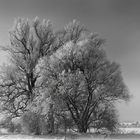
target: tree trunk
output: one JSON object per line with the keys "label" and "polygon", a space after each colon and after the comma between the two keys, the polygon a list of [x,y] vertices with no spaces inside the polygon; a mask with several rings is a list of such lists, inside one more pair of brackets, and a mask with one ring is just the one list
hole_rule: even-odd
{"label": "tree trunk", "polygon": [[78,132],[81,133],[86,133],[88,129],[88,127],[87,123],[85,123],[84,121],[82,122],[78,125]]}
{"label": "tree trunk", "polygon": [[86,133],[87,131],[88,130],[83,127],[80,128],[78,128],[78,132],[81,133]]}
{"label": "tree trunk", "polygon": [[49,127],[49,133],[54,133],[54,115],[53,108],[53,104],[50,104],[50,109],[48,117],[49,117],[49,125],[50,129]]}
{"label": "tree trunk", "polygon": [[41,131],[38,125],[36,129],[35,135],[41,135]]}
{"label": "tree trunk", "polygon": [[66,118],[64,116],[64,126],[65,136],[67,132],[67,131]]}

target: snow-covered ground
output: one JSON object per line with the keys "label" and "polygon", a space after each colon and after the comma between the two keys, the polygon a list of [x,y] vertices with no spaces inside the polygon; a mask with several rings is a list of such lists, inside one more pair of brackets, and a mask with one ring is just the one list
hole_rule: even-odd
{"label": "snow-covered ground", "polygon": [[[118,133],[123,134],[140,134],[140,127],[132,127],[134,128],[130,127],[132,128],[119,128],[119,129]],[[93,129],[91,129],[90,132],[94,133],[96,131]]]}
{"label": "snow-covered ground", "polygon": [[[0,131],[2,135],[0,135],[0,140],[6,140],[10,139],[11,140],[16,140],[14,139],[19,140],[63,140],[66,138],[62,137],[56,138],[54,137],[50,138],[46,136],[47,137],[43,136],[37,137],[29,135],[20,135],[22,134],[15,135],[11,135],[13,134],[8,135],[8,131],[7,130],[3,128],[2,130],[2,127]],[[119,130],[121,131],[118,133],[122,134],[126,134],[127,137],[127,134],[140,134],[140,128],[120,128]],[[77,140],[93,140],[90,138],[81,138],[79,139],[79,138]],[[95,140],[101,140],[104,138],[96,138],[94,137]],[[117,137],[118,138],[113,138],[113,140],[115,140],[119,138]],[[73,139],[67,138],[68,140],[72,140]],[[125,140],[125,135],[123,139],[124,140]],[[107,138],[106,138],[107,140],[109,139]],[[133,140],[135,139],[134,137]],[[92,129],[91,131],[93,131]],[[109,140],[111,140],[110,138]]]}
{"label": "snow-covered ground", "polygon": [[12,140],[64,140],[65,138],[64,137],[60,138],[47,138],[47,136],[45,137],[39,136],[41,137],[37,136],[39,137],[25,135],[1,135],[0,138],[0,140],[9,140],[7,139]]}
{"label": "snow-covered ground", "polygon": [[120,128],[120,133],[123,134],[140,134],[140,128]]}
{"label": "snow-covered ground", "polygon": [[4,128],[0,128],[0,134],[8,134],[8,130]]}

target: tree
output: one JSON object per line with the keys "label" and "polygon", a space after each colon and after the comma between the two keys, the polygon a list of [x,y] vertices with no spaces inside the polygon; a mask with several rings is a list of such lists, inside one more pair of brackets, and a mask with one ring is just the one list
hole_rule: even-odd
{"label": "tree", "polygon": [[[54,123],[56,123],[60,121],[61,120],[64,120],[62,121],[66,123],[62,125],[66,126],[65,124],[67,124],[66,119],[67,121],[72,120],[67,118],[67,113],[64,112],[68,109],[63,105],[65,103],[61,100],[61,96],[55,94],[57,91],[56,85],[57,81],[57,78],[56,81],[52,81],[51,78],[57,76],[57,74],[53,73],[53,72],[50,67],[49,63],[45,63],[44,65],[44,60],[48,62],[49,62],[49,60],[52,55],[48,56],[50,57],[43,57],[41,60],[42,63],[38,65],[39,69],[43,71],[41,72],[42,78],[42,87],[41,87],[47,96],[46,98],[48,98],[48,96],[51,100],[50,107],[51,105],[51,110],[49,111],[50,117],[50,125],[51,125],[53,130],[55,129],[54,127]],[[58,44],[59,44],[57,48],[60,48],[60,50],[63,50],[63,46],[68,42],[71,40],[72,40],[76,43],[77,41],[82,39],[87,30],[83,27],[85,26],[81,26],[78,24],[80,23],[75,20],[73,22],[68,24],[64,29],[56,32],[56,36]],[[50,72],[48,73],[46,73],[46,71],[50,70]],[[60,120],[56,120],[59,118]],[[51,85],[50,83],[51,81]],[[58,125],[57,123],[56,125]]]}
{"label": "tree", "polygon": [[56,50],[60,43],[56,41],[56,38],[53,32],[52,25],[50,21],[45,20],[41,21],[37,18],[35,18],[32,22],[28,20],[19,18],[20,19],[17,19],[11,32],[10,33],[10,39],[11,45],[3,48],[3,50],[8,51],[10,59],[10,65],[3,68],[3,72],[1,74],[1,79],[0,83],[1,91],[1,100],[3,103],[4,108],[2,109],[6,110],[14,116],[19,116],[24,112],[27,110],[27,106],[39,95],[38,90],[40,86],[40,84],[38,81],[39,77],[39,70],[38,73],[36,67],[41,57],[50,55]]}
{"label": "tree", "polygon": [[[91,120],[91,128],[96,128],[94,129],[98,132],[102,132],[102,130],[109,130],[105,132],[111,131],[109,132],[113,132],[117,131],[118,123],[118,114],[116,109],[114,105],[115,104],[109,103],[107,102],[106,104],[102,105],[99,106],[98,109],[97,108],[94,112],[94,120],[91,119],[90,122]],[[93,120],[93,124],[92,122]]]}
{"label": "tree", "polygon": [[[4,48],[3,49],[9,52],[10,56],[11,64],[3,68],[3,72],[1,74],[0,89],[0,93],[3,109],[7,111],[14,117],[22,116],[21,115],[30,109],[36,113],[42,113],[44,109],[42,108],[46,108],[47,119],[49,120],[50,132],[54,132],[56,122],[63,118],[65,125],[67,120],[72,120],[75,124],[79,132],[87,132],[87,130],[91,125],[99,129],[104,127],[111,131],[115,128],[117,121],[115,103],[118,100],[128,100],[130,97],[127,89],[123,81],[119,65],[117,63],[109,61],[103,48],[104,40],[97,35],[88,31],[85,27],[80,25],[76,20],[70,23],[62,30],[54,32],[50,21],[44,20],[42,22],[37,18],[31,22],[29,20],[21,19],[17,20],[13,29],[10,33],[10,39],[11,45]],[[67,118],[70,113],[71,118]],[[112,125],[111,126],[107,124],[108,122]]]}
{"label": "tree", "polygon": [[[52,55],[50,56],[49,60],[47,59],[45,63],[45,74],[42,75],[47,78],[45,83],[47,88],[55,89],[51,93],[52,98],[55,103],[59,96],[60,101],[60,105],[62,102],[65,108],[70,112],[71,116],[75,123],[79,132],[83,132],[86,133],[90,125],[95,123],[98,124],[97,128],[101,123],[100,127],[105,127],[111,131],[115,128],[116,120],[116,114],[113,106],[117,100],[123,100],[127,101],[130,97],[127,88],[124,83],[121,74],[120,67],[117,63],[109,61],[106,56],[104,49],[102,47],[105,41],[101,39],[96,35],[92,34],[84,30],[75,41],[73,37]],[[78,30],[80,25],[77,26],[77,23],[73,22],[69,26],[69,31]],[[108,122],[113,123],[111,126],[107,125]],[[112,116],[114,120],[111,120],[111,116]],[[111,110],[113,113],[111,114]]]}

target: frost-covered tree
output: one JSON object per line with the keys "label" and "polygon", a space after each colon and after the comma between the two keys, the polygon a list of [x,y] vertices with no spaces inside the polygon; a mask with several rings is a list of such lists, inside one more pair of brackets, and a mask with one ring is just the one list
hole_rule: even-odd
{"label": "frost-covered tree", "polygon": [[[100,39],[97,35],[91,34],[88,31],[84,30],[79,34],[78,39],[74,36],[76,31],[78,31],[80,25],[77,26],[77,23],[74,22],[69,25],[67,29],[71,35],[70,34],[66,43],[45,61],[45,72],[43,75],[46,81],[44,83],[48,89],[50,89],[51,96],[54,102],[54,106],[56,101],[60,101],[58,105],[62,105],[61,109],[65,109],[66,112],[69,112],[76,125],[79,132],[87,132],[87,130],[91,125],[97,128],[102,128],[104,127],[111,131],[113,131],[117,123],[116,114],[114,110],[114,106],[115,102],[119,100],[123,100],[127,101],[130,97],[127,88],[124,83],[121,74],[120,67],[117,63],[109,61],[106,56],[106,54],[103,48],[104,40]],[[110,126],[107,124],[113,124]],[[74,27],[74,32],[72,32]]]}
{"label": "frost-covered tree", "polygon": [[36,67],[41,57],[51,55],[57,48],[60,44],[56,41],[51,22],[46,20],[41,21],[37,18],[36,18],[32,21],[27,20],[29,19],[24,19],[18,18],[20,19],[17,19],[14,25],[12,30],[10,32],[10,40],[11,44],[3,49],[9,53],[10,61],[10,65],[6,66],[3,70],[1,74],[0,89],[1,95],[1,99],[3,102],[4,109],[6,110],[14,116],[17,116],[22,114],[26,109],[28,104],[32,102],[36,97],[39,93],[38,92],[38,88],[40,87],[40,83],[38,81],[39,76],[39,72]]}
{"label": "frost-covered tree", "polygon": [[49,122],[50,133],[55,132],[55,128],[62,118],[65,124],[67,124],[66,120],[70,120],[77,127],[78,131],[86,133],[88,128],[92,126],[99,129],[104,127],[111,131],[113,131],[117,123],[115,102],[119,100],[128,100],[130,97],[122,77],[120,67],[117,63],[109,61],[103,48],[104,40],[95,34],[91,33],[83,26],[82,26],[75,20],[67,25],[64,29],[56,32],[53,31],[52,24],[48,21],[45,20],[41,21],[37,18],[33,21],[22,19],[18,19],[15,24],[12,31],[10,33],[10,39],[11,45],[3,49],[9,52],[11,64],[3,68],[3,70],[1,74],[0,89],[1,104],[4,110],[8,111],[14,117],[19,116],[29,109],[29,106],[36,113],[42,113],[46,111],[44,115],[46,115]]}

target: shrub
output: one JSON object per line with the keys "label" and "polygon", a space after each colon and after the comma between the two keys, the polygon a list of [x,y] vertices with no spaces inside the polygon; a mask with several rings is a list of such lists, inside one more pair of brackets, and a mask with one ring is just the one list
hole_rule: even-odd
{"label": "shrub", "polygon": [[39,114],[29,111],[23,114],[25,115],[22,116],[23,126],[23,131],[25,131],[29,133],[32,133],[36,135],[40,135],[42,130],[41,129],[41,116]]}
{"label": "shrub", "polygon": [[11,122],[7,125],[8,131],[13,133],[15,130],[14,124]]}

